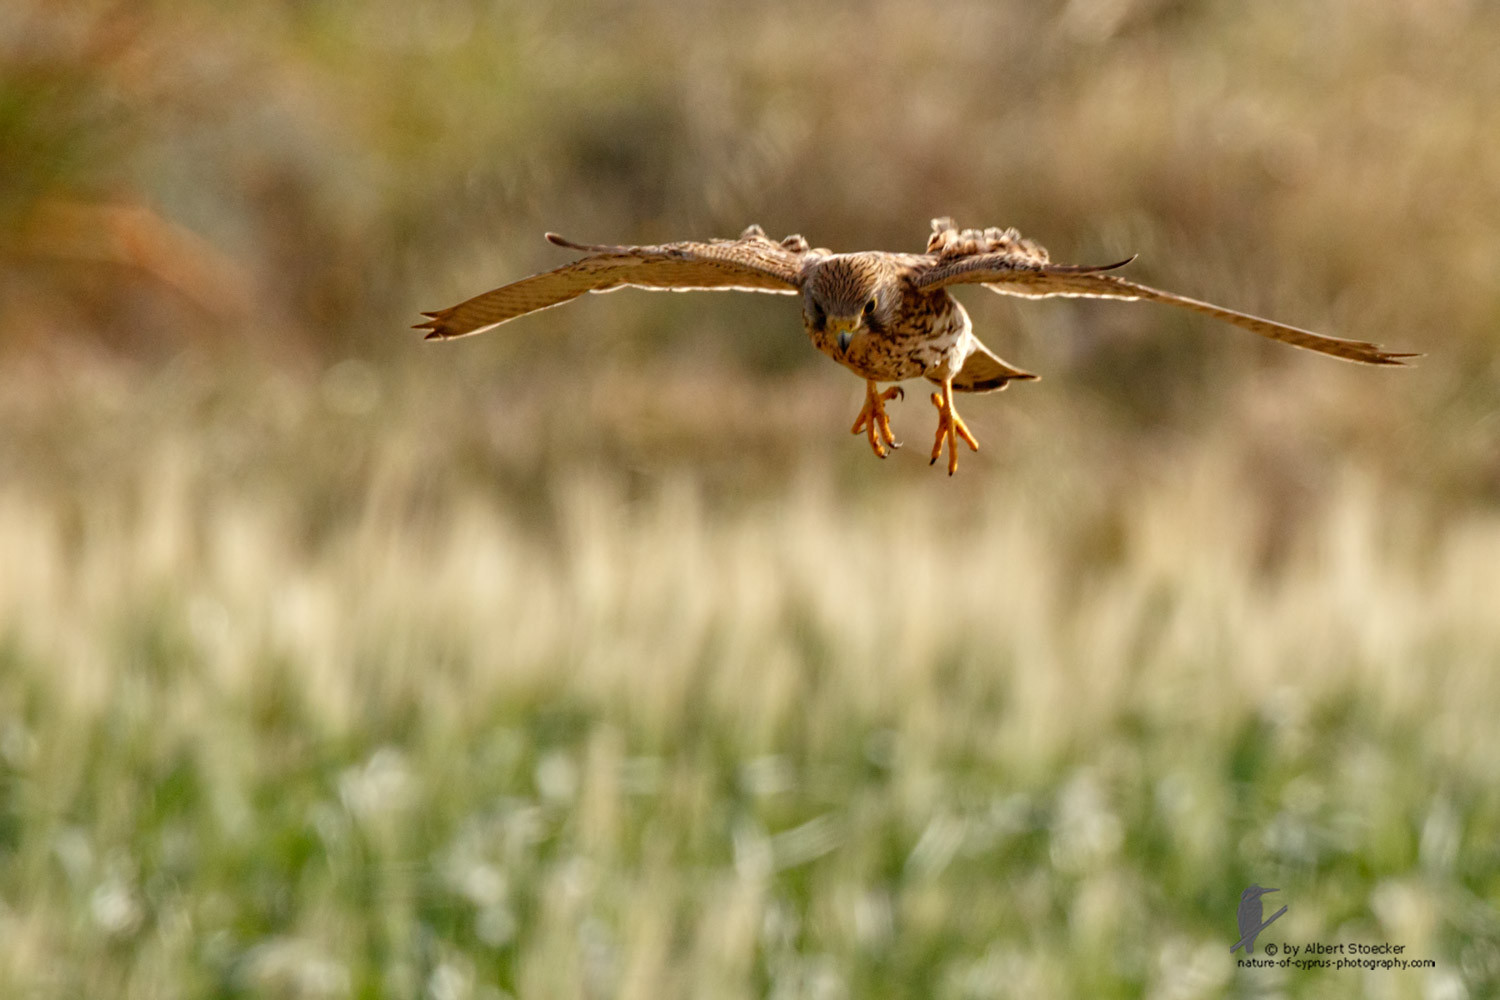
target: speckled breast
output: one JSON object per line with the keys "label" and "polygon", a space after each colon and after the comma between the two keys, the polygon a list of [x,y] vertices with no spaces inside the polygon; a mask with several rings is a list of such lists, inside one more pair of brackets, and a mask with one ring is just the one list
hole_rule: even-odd
{"label": "speckled breast", "polygon": [[898,381],[922,377],[940,379],[957,373],[970,351],[970,320],[962,306],[947,293],[911,300],[889,329],[856,337],[846,353],[840,351],[834,337],[826,331],[808,329],[809,337],[820,351],[864,378],[877,381]]}

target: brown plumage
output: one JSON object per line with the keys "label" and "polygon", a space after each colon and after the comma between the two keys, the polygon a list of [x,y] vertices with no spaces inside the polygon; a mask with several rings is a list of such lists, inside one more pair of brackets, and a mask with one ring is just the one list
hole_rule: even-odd
{"label": "brown plumage", "polygon": [[1030,297],[1059,296],[1149,300],[1190,309],[1298,347],[1365,364],[1400,365],[1414,354],[1388,353],[1375,344],[1325,336],[1138,284],[1107,273],[1135,258],[1101,266],[1051,264],[1046,250],[1010,229],[958,230],[949,219],[936,219],[925,254],[870,252],[840,254],[813,248],[799,235],[775,242],[753,225],[737,239],[673,243],[656,246],[605,246],[578,244],[548,233],[550,242],[587,254],[571,264],[515,282],[426,316],[427,339],[450,339],[480,332],[522,315],[564,303],[584,294],[628,287],[679,291],[701,289],[801,294],[804,326],[815,347],[868,381],[865,404],[852,430],[864,434],[878,456],[897,446],[883,404],[901,392],[896,386],[881,392],[877,383],[925,377],[942,389],[931,397],[940,414],[932,461],[947,447],[949,474],[956,470],[959,437],[976,450],[978,445],[954,409],[952,392],[991,392],[1036,377],[1001,360],[976,339],[966,310],[948,293],[953,284],[979,284],[998,293]]}

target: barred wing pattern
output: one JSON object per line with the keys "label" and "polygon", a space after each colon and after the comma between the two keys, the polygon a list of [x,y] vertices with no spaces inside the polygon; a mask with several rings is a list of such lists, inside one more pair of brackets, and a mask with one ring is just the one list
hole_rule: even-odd
{"label": "barred wing pattern", "polygon": [[758,227],[751,226],[738,239],[672,243],[653,246],[611,246],[578,244],[551,233],[546,236],[551,243],[590,254],[570,264],[500,287],[443,310],[422,314],[429,319],[414,328],[429,330],[425,339],[450,339],[478,333],[526,314],[562,304],[589,292],[604,292],[627,286],[658,290],[733,290],[791,294],[799,293],[802,258],[808,249],[806,241],[796,235],[778,243],[766,237]]}

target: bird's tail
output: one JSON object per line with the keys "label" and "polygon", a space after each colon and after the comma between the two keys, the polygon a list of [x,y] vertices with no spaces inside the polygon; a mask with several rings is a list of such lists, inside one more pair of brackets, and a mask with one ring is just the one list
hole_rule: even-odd
{"label": "bird's tail", "polygon": [[967,358],[962,368],[953,381],[954,390],[963,392],[982,393],[1005,389],[1011,380],[1036,380],[1039,376],[1009,365],[976,340],[974,352]]}

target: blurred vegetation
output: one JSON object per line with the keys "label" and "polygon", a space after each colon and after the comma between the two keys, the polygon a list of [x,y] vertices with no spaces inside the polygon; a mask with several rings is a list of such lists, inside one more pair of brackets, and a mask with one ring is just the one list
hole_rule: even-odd
{"label": "blurred vegetation", "polygon": [[[120,0],[10,0],[0,10],[0,994],[20,996],[599,996],[1494,996],[1500,983],[1500,753],[1492,722],[1500,696],[1500,8],[1472,0],[1241,4],[1220,0],[758,4]],[[1045,381],[966,404],[983,447],[950,482],[924,462],[934,415],[915,394],[892,412],[908,448],[882,464],[846,432],[863,387],[807,348],[794,308],[778,297],[626,293],[570,305],[458,344],[424,345],[406,326],[428,310],[568,259],[539,234],[624,242],[735,234],[750,222],[836,248],[920,248],[934,214],[1021,228],[1065,260],[1139,258],[1140,280],[1317,329],[1428,353],[1412,371],[1365,371],[1149,306],[963,296],[986,342]],[[1406,973],[1239,971],[1227,954],[1238,893],[1252,881],[1283,888],[1285,940],[1393,940],[1438,968]]]}
{"label": "blurred vegetation", "polygon": [[622,296],[536,317],[493,338],[422,351],[401,331],[414,315],[567,258],[539,240],[546,228],[589,239],[645,241],[736,232],[751,220],[837,248],[922,246],[929,215],[1019,226],[1067,260],[1140,252],[1140,278],[1305,325],[1430,353],[1419,373],[1370,373],[1328,366],[1155,307],[968,299],[993,346],[1054,380],[1031,390],[1098,401],[1133,434],[1224,418],[1256,435],[1269,372],[1283,412],[1338,432],[1338,447],[1463,500],[1500,500],[1492,402],[1498,381],[1493,348],[1500,313],[1500,74],[1492,57],[1500,13],[1479,3],[1336,2],[1255,8],[1206,0],[1077,0],[1061,5],[954,3],[916,15],[903,4],[782,6],[644,4],[142,3],[56,5],[20,0],[0,21],[0,233],[0,345],[70,370],[82,354],[155,365],[183,351],[315,372],[350,356],[395,366],[483,367],[501,387],[521,378],[563,382],[683,361],[738,381],[818,367],[786,303],[729,296]]}

